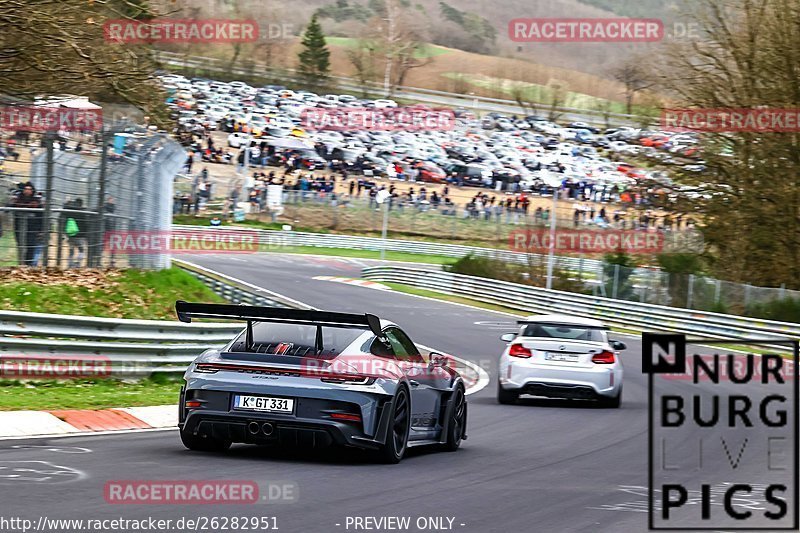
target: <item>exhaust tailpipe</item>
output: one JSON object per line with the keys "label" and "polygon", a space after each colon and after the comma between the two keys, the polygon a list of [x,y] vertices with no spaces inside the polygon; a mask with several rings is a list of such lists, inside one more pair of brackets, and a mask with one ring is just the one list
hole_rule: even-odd
{"label": "exhaust tailpipe", "polygon": [[248,431],[251,435],[255,435],[259,433],[259,424],[256,422],[250,422],[247,427]]}
{"label": "exhaust tailpipe", "polygon": [[264,435],[269,436],[274,432],[274,426],[270,423],[264,423],[261,428]]}

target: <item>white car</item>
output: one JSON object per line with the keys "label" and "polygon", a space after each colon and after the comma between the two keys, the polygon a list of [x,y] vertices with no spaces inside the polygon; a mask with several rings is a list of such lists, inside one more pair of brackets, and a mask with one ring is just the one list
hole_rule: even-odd
{"label": "white car", "polygon": [[377,109],[395,108],[399,106],[395,101],[386,99],[378,99],[374,101],[374,107]]}
{"label": "white car", "polygon": [[500,358],[497,398],[500,404],[514,404],[522,394],[555,398],[590,399],[599,401],[602,405],[615,408],[621,406],[623,370],[618,351],[626,349],[625,343],[608,339],[608,328],[600,321],[563,315],[538,315],[519,321],[520,329],[517,333],[507,333],[500,338],[508,344]]}
{"label": "white car", "polygon": [[229,146],[233,148],[239,148],[243,146],[251,144],[252,138],[250,135],[239,132],[234,132],[229,135],[227,141]]}

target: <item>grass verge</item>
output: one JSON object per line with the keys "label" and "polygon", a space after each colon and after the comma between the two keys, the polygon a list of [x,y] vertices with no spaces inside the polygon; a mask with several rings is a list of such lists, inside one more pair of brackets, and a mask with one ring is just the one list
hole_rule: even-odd
{"label": "grass verge", "polygon": [[6,310],[129,319],[174,319],[174,305],[176,300],[199,301],[224,303],[224,300],[191,275],[177,267],[158,271],[126,270],[110,270],[43,271],[35,269],[15,269],[4,271],[0,275],[0,309]]}
{"label": "grass verge", "polygon": [[[295,246],[291,247],[272,247],[267,251],[282,253],[321,255],[352,258],[380,259],[380,251],[344,249],[340,248],[324,248],[308,246]],[[446,265],[453,263],[454,258],[447,256],[440,256],[387,251],[385,255],[385,259],[390,261],[409,262]]]}
{"label": "grass verge", "polygon": [[104,408],[177,404],[182,380],[176,377],[169,377],[162,375],[155,376],[136,382],[130,382],[110,379],[100,380],[59,380],[28,382],[5,380],[0,381],[0,411],[25,410],[99,409]]}

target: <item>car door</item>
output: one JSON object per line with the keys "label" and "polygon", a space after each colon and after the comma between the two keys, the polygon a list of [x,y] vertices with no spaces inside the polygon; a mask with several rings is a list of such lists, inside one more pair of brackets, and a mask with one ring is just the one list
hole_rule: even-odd
{"label": "car door", "polygon": [[411,388],[412,422],[411,440],[431,438],[435,436],[437,429],[440,400],[440,394],[435,385],[435,381],[430,379],[430,375],[427,363],[409,337],[398,327],[389,327],[384,332],[393,350],[397,361],[407,378]]}

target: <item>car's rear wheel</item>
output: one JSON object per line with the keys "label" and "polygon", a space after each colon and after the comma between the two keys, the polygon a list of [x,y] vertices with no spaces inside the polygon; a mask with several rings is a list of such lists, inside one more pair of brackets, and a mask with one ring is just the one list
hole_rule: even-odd
{"label": "car's rear wheel", "polygon": [[599,401],[601,406],[608,408],[618,408],[621,406],[622,394],[622,387],[620,387],[617,395],[613,397],[601,397]]}
{"label": "car's rear wheel", "polygon": [[498,381],[497,399],[499,403],[504,405],[516,403],[519,398],[519,393],[515,391],[511,391],[504,389]]}
{"label": "car's rear wheel", "polygon": [[390,464],[395,464],[401,461],[406,451],[410,429],[411,409],[409,393],[405,387],[400,386],[394,398],[388,434],[385,445],[380,449],[380,455],[383,462]]}
{"label": "car's rear wheel", "polygon": [[443,448],[448,451],[456,451],[460,446],[467,420],[467,407],[465,393],[462,387],[459,386],[456,390],[454,400],[454,404],[448,426],[447,437]]}
{"label": "car's rear wheel", "polygon": [[226,450],[231,446],[231,441],[218,439],[208,436],[194,435],[181,429],[180,434],[181,440],[185,447],[193,451],[214,452],[221,452]]}

